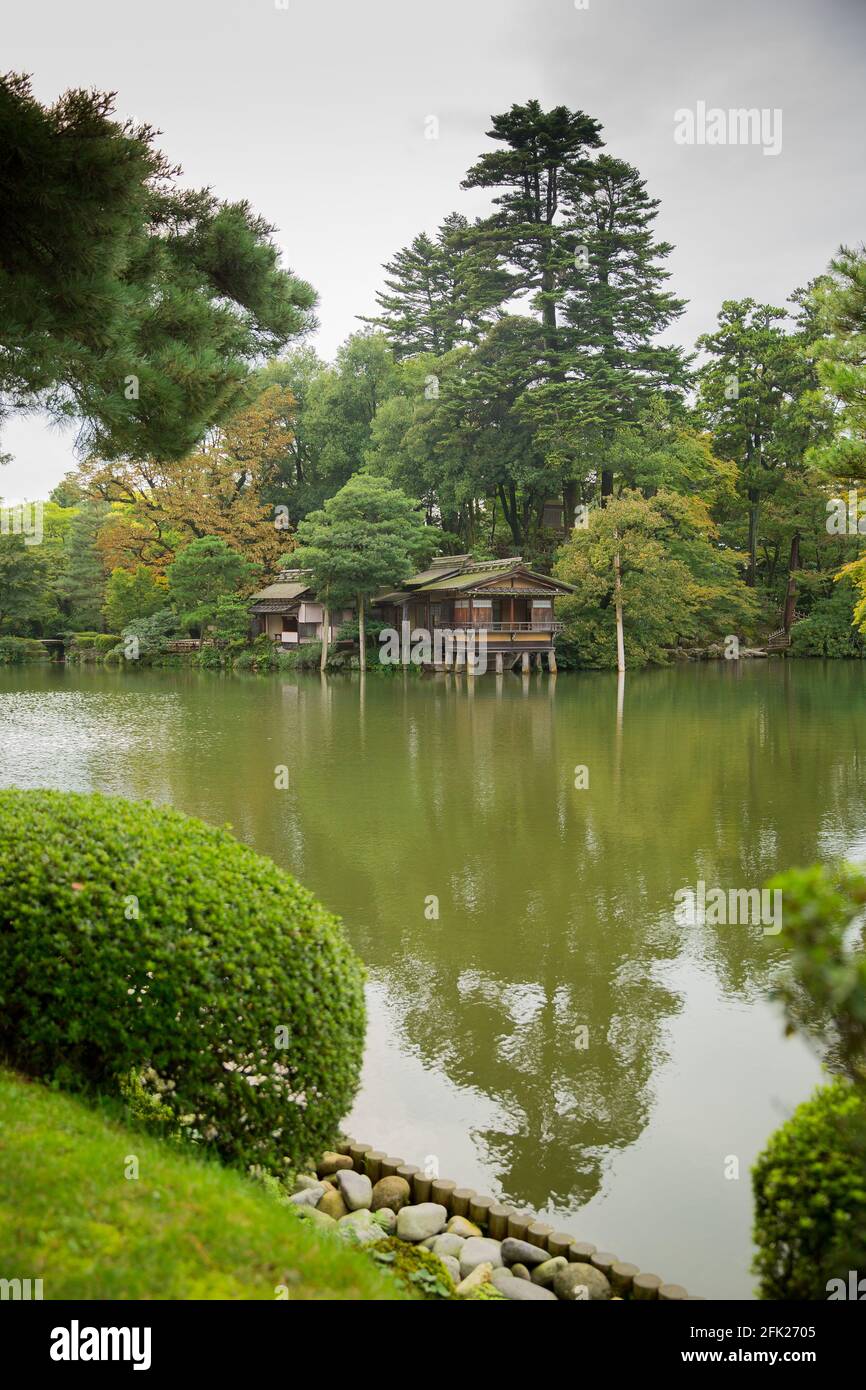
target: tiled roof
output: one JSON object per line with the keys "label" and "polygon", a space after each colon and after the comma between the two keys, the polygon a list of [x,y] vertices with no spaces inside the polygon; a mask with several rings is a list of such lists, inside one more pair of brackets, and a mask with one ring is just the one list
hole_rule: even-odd
{"label": "tiled roof", "polygon": [[284,602],[293,600],[310,589],[309,583],[297,582],[291,583],[279,582],[270,585],[252,596],[251,602],[256,603],[267,600],[280,600]]}

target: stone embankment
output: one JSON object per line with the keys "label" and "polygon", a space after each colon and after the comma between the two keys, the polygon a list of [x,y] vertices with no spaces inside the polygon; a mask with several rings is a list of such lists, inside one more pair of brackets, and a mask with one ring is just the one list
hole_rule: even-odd
{"label": "stone embankment", "polygon": [[334,1227],[361,1244],[373,1244],[388,1236],[428,1249],[441,1260],[454,1283],[457,1297],[465,1296],[488,1282],[505,1298],[517,1301],[687,1300],[690,1296],[682,1286],[668,1282],[566,1233],[559,1232],[532,1213],[521,1212],[447,1179],[427,1177],[420,1169],[363,1144],[346,1141],[341,1150],[324,1154],[314,1175],[299,1175],[290,1201],[321,1227]]}

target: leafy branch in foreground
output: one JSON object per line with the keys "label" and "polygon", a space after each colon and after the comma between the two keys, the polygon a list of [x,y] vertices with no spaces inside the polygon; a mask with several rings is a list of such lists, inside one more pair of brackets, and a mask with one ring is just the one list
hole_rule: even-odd
{"label": "leafy branch in foreground", "polygon": [[861,869],[845,865],[830,867],[817,865],[802,869],[792,869],[773,878],[767,887],[783,891],[783,928],[778,940],[790,953],[790,972],[776,990],[787,1011],[788,1031],[824,1032],[829,1017],[834,1032],[833,1059],[854,1083],[866,1082],[866,953],[863,949],[862,926],[858,937],[856,925],[866,905],[866,875]]}

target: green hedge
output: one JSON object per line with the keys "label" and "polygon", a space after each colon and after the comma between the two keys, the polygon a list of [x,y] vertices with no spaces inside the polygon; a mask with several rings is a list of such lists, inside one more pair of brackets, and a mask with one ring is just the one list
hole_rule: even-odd
{"label": "green hedge", "polygon": [[281,1175],[328,1148],[357,1088],[364,1037],[363,971],[336,920],[294,879],[226,833],[168,809],[94,795],[0,790],[0,1049],[20,1069],[70,1087],[135,1094],[138,1112],[162,1114],[166,1133],[181,1132],[229,1161],[257,1165]]}
{"label": "green hedge", "polygon": [[754,1267],[760,1278],[759,1297],[776,1300],[827,1300],[830,1279],[847,1279],[850,1270],[866,1271],[866,1102],[862,1092],[847,1081],[839,1080],[816,1091],[770,1139],[753,1170],[756,1256]]}

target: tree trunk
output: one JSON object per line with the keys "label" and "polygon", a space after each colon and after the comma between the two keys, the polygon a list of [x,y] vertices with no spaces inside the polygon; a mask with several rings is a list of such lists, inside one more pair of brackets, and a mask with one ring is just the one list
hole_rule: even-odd
{"label": "tree trunk", "polygon": [[359,657],[361,669],[366,671],[366,641],[365,618],[365,604],[363,595],[358,595],[358,601],[359,647]]}
{"label": "tree trunk", "polygon": [[323,609],[322,642],[322,647],[320,665],[320,673],[325,671],[328,655],[329,634],[330,626],[330,609],[326,599]]}
{"label": "tree trunk", "polygon": [[601,476],[601,506],[605,506],[607,501],[613,494],[613,484],[614,476],[612,470],[602,469]]}
{"label": "tree trunk", "polygon": [[625,663],[623,625],[622,595],[621,584],[621,567],[620,554],[617,549],[614,556],[614,567],[615,583],[614,587],[615,597],[617,659],[617,671],[622,674],[626,668]]}
{"label": "tree trunk", "polygon": [[796,572],[799,568],[799,555],[800,535],[796,531],[791,540],[787,587],[784,610],[783,625],[785,634],[789,635],[793,623],[796,606],[797,590]]}
{"label": "tree trunk", "polygon": [[754,588],[756,583],[756,567],[758,532],[759,502],[754,494],[750,493],[748,545],[749,560],[748,564],[747,581],[748,586]]}
{"label": "tree trunk", "polygon": [[567,536],[574,527],[578,494],[578,480],[570,479],[563,482],[562,494],[564,511],[563,521],[564,531]]}

